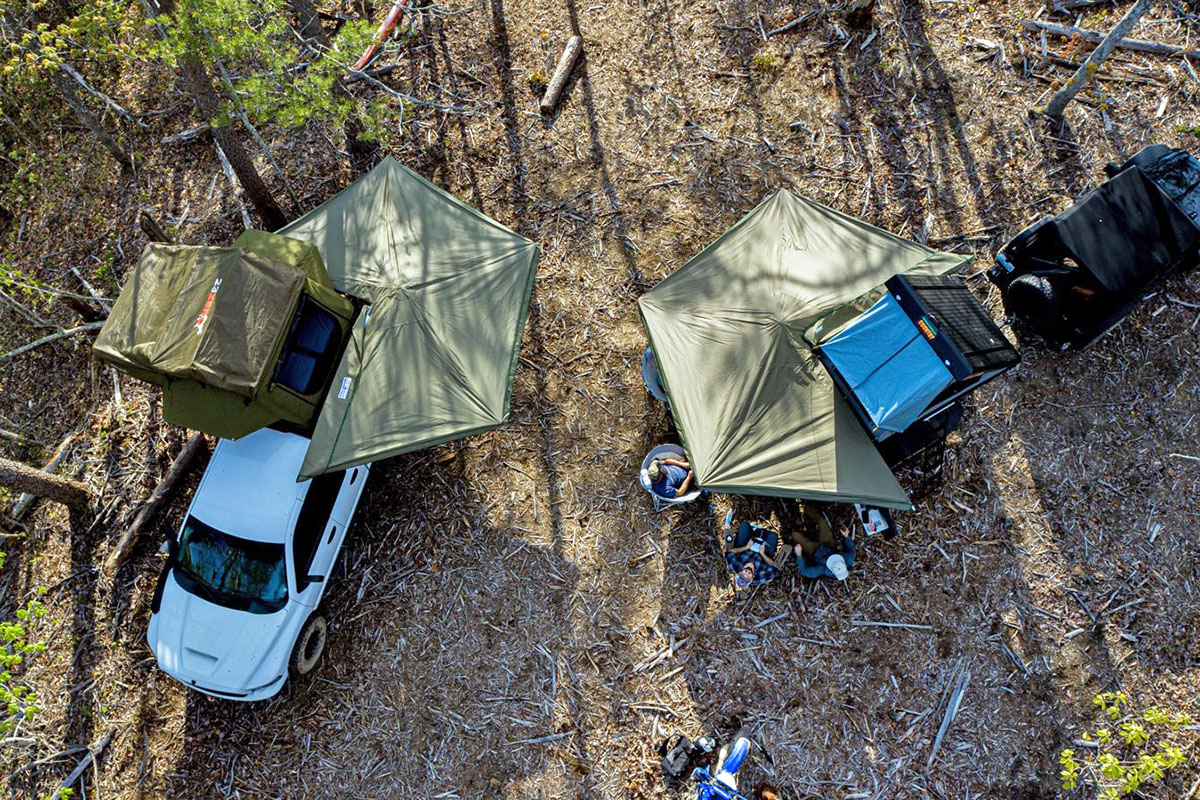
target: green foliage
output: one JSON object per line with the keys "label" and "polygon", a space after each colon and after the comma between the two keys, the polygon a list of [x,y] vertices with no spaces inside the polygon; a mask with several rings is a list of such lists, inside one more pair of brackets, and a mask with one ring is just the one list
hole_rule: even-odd
{"label": "green foliage", "polygon": [[291,28],[292,12],[284,0],[181,0],[173,15],[158,17],[166,36],[148,45],[148,53],[169,63],[187,53],[201,59],[213,76],[221,80],[231,101],[218,125],[227,123],[240,107],[254,121],[269,121],[297,128],[313,120],[340,128],[354,111],[354,101],[344,93],[335,93],[334,86],[374,34],[370,22],[352,21],[345,24],[327,52],[314,52],[299,41]]}
{"label": "green foliage", "polygon": [[38,308],[47,309],[51,307],[54,291],[44,283],[4,260],[0,257],[0,289],[11,296],[24,298],[28,305]]}
{"label": "green foliage", "polygon": [[1096,696],[1092,701],[1116,727],[1116,732],[1106,726],[1082,735],[1083,741],[1096,744],[1085,754],[1078,754],[1072,749],[1064,749],[1060,755],[1060,779],[1065,790],[1080,789],[1096,800],[1115,800],[1132,795],[1151,784],[1162,783],[1170,771],[1187,763],[1181,749],[1165,740],[1167,736],[1193,723],[1189,716],[1181,713],[1172,714],[1154,706],[1139,715],[1130,712],[1128,696],[1121,692],[1105,692]]}
{"label": "green foliage", "polygon": [[131,51],[130,40],[135,21],[127,12],[128,5],[110,0],[89,0],[77,5],[57,5],[44,0],[0,0],[0,16],[4,21],[0,28],[4,51],[0,65],[0,74],[7,80],[28,79],[56,69],[65,62],[78,62],[85,59],[93,63],[110,63]]}
{"label": "green foliage", "polygon": [[39,598],[46,593],[46,588],[38,588],[37,595],[16,611],[15,621],[0,622],[0,708],[4,709],[0,716],[0,738],[9,735],[23,723],[33,718],[39,710],[36,694],[15,675],[28,656],[45,651],[46,643],[34,640],[29,632],[34,622],[45,615],[45,608]]}
{"label": "green foliage", "polygon": [[[47,79],[66,64],[91,77],[130,69],[142,71],[154,63],[174,70],[181,55],[195,56],[204,66],[228,100],[216,124],[226,124],[244,112],[252,122],[271,122],[298,128],[312,121],[341,128],[356,110],[353,98],[334,87],[375,34],[370,21],[358,20],[344,23],[327,51],[302,41],[295,31],[295,12],[285,0],[175,0],[173,13],[148,19],[140,3],[117,0],[84,0],[80,5],[66,0],[0,0],[0,111],[14,119],[36,119],[30,108],[50,102],[62,107]],[[6,154],[18,173],[13,182],[28,195],[36,188],[20,183],[41,171],[25,153],[12,153],[11,131],[0,122],[0,153]]]}
{"label": "green foliage", "polygon": [[751,61],[751,67],[756,70],[761,71],[770,71],[780,64],[779,58],[773,54],[768,52],[755,54]]}

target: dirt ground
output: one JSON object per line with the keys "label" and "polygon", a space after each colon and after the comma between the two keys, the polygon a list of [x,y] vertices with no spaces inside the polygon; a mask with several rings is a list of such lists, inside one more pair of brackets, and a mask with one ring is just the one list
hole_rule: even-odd
{"label": "dirt ground", "polygon": [[[72,533],[64,511],[46,504],[6,535],[0,594],[6,613],[41,585],[50,588],[39,633],[51,648],[30,661],[26,677],[44,699],[33,749],[0,753],[9,796],[44,797],[79,759],[57,753],[114,732],[84,793],[105,798],[665,798],[655,746],[668,733],[748,728],[758,746],[742,785],[771,781],[789,798],[1058,798],[1057,753],[1096,720],[1091,695],[1118,686],[1139,702],[1200,714],[1200,573],[1194,531],[1200,523],[1200,272],[1170,279],[1094,347],[1065,355],[1023,345],[1023,365],[975,395],[948,451],[944,484],[899,518],[900,540],[864,540],[848,584],[806,583],[793,574],[748,595],[735,596],[719,552],[724,512],[776,524],[789,512],[778,500],[721,497],[657,514],[635,480],[642,454],[673,435],[667,412],[642,389],[638,363],[646,343],[634,301],[772,192],[786,187],[904,236],[976,257],[969,283],[999,320],[1003,311],[982,274],[1000,243],[1043,214],[1057,212],[1101,179],[1100,168],[1156,141],[1196,149],[1199,80],[1184,59],[1119,52],[1060,127],[1025,115],[1089,46],[1023,31],[1020,19],[1076,21],[1029,0],[882,0],[865,30],[848,27],[837,4],[743,0],[601,3],[466,0],[419,13],[413,39],[384,56],[393,86],[466,113],[410,106],[385,145],[400,160],[543,247],[508,426],[478,437],[377,464],[325,606],[333,631],[322,665],[271,701],[250,706],[204,700],[158,672],[143,635],[162,558],[148,540],[114,579],[100,568],[106,553],[183,440],[160,421],[154,391],[92,362],[83,336],[0,363],[0,428],[21,431],[34,445],[0,441],[4,454],[40,464],[71,429],[85,432],[64,467],[100,489],[96,522]],[[152,142],[195,123],[167,73],[107,87],[148,118],[139,173],[122,178],[81,131],[48,126],[43,191],[0,232],[3,259],[49,285],[78,293],[71,265],[111,298],[143,246],[136,209],[150,207],[187,243],[228,243],[241,223],[207,141],[157,147]],[[357,172],[315,128],[266,131],[306,211],[348,184]],[[569,35],[582,34],[586,53],[555,116],[541,117],[529,76],[549,72]],[[1163,4],[1136,31],[1145,39],[1194,45],[1200,26],[1179,4]],[[930,764],[947,685],[969,672],[962,707]],[[0,348],[8,350],[40,335],[26,321],[1,311]],[[1107,30],[1120,12],[1101,7],[1081,10],[1080,26]],[[1184,798],[1194,774],[1159,796]],[[43,309],[59,325],[71,322],[61,305]],[[177,525],[187,496],[178,498],[165,524]]]}

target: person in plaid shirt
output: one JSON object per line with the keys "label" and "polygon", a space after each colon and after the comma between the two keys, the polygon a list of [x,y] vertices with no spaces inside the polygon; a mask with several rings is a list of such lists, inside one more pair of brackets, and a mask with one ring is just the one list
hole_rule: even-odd
{"label": "person in plaid shirt", "polygon": [[770,531],[743,521],[739,526],[736,535],[727,535],[724,559],[735,576],[735,587],[739,590],[769,582],[779,576],[779,565],[775,559],[778,550],[779,536],[776,532]]}

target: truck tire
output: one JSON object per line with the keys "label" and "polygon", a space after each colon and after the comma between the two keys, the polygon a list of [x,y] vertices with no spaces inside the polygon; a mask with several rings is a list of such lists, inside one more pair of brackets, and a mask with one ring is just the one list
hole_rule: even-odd
{"label": "truck tire", "polygon": [[1022,319],[1035,330],[1044,335],[1057,338],[1065,334],[1067,328],[1062,300],[1056,286],[1045,277],[1027,274],[1014,279],[1006,289],[1004,298],[1006,309],[1012,314]]}
{"label": "truck tire", "polygon": [[324,617],[318,614],[313,614],[306,621],[298,637],[289,662],[290,671],[295,676],[305,676],[313,670],[322,655],[327,639],[327,623]]}

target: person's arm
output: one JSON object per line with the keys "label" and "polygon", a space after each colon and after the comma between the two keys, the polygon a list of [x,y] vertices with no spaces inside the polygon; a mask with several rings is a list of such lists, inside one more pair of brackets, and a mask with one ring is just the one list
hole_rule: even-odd
{"label": "person's arm", "polygon": [[677,497],[686,494],[688,491],[693,479],[693,471],[689,469],[685,478],[677,490]]}
{"label": "person's arm", "polygon": [[750,549],[752,542],[747,542],[746,544],[741,546],[735,547],[730,547],[726,549],[726,554],[734,554],[746,551]]}
{"label": "person's arm", "polygon": [[678,466],[686,469],[690,469],[690,463],[685,460],[670,458],[661,458],[661,463],[668,465]]}
{"label": "person's arm", "polygon": [[765,551],[765,549],[759,553],[759,554],[763,561],[772,567],[779,568],[779,564],[776,560],[771,558]]}

